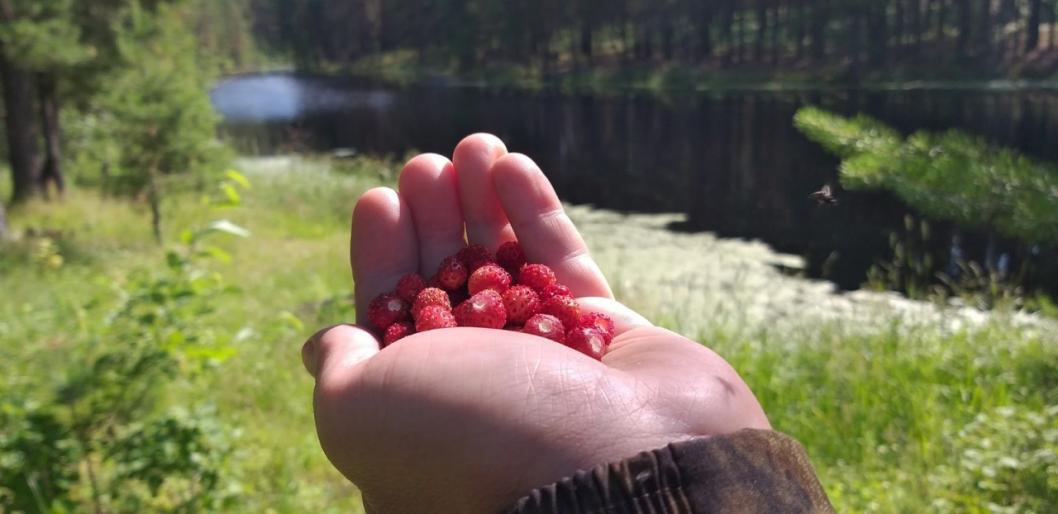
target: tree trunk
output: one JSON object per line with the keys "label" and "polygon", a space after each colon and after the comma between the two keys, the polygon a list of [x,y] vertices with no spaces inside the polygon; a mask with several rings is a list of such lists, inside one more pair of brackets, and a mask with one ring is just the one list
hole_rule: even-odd
{"label": "tree trunk", "polygon": [[887,46],[889,39],[889,34],[887,20],[886,6],[883,3],[872,8],[866,13],[868,26],[868,57],[869,61],[872,65],[879,66],[885,63],[887,58]]}
{"label": "tree trunk", "polygon": [[859,80],[860,76],[861,42],[861,37],[864,33],[866,22],[866,13],[862,12],[858,12],[853,14],[848,21],[849,25],[847,33],[848,38],[847,49],[850,58],[849,71],[849,75],[855,80]]}
{"label": "tree trunk", "polygon": [[[0,76],[2,76],[9,163],[11,168],[13,183],[13,202],[18,203],[36,194],[39,186],[38,176],[40,161],[40,152],[38,146],[39,131],[33,107],[34,103],[34,83],[32,74],[20,69],[6,58],[2,44],[0,44]],[[6,16],[0,16],[6,20]]]}
{"label": "tree trunk", "polygon": [[992,27],[991,22],[992,18],[991,7],[991,0],[979,0],[979,12],[977,32],[978,39],[977,48],[979,55],[989,55],[992,47]]}
{"label": "tree trunk", "polygon": [[1039,44],[1040,29],[1042,10],[1042,0],[1030,0],[1029,5],[1029,10],[1025,49],[1026,54],[1036,49]]}
{"label": "tree trunk", "polygon": [[628,31],[629,18],[627,0],[620,0],[618,3],[618,16],[619,38],[621,42],[622,49],[621,53],[623,62],[627,62],[631,60],[631,55],[630,50],[634,47],[628,43],[629,36]]}
{"label": "tree trunk", "polygon": [[705,11],[700,18],[700,24],[698,28],[699,40],[699,59],[703,61],[709,59],[712,55],[713,50],[711,30],[712,16],[711,6],[707,6]]}
{"label": "tree trunk", "polygon": [[780,30],[782,26],[782,0],[775,0],[771,16],[771,29],[769,45],[770,47],[770,60],[772,64],[776,64],[779,60],[780,46]]}
{"label": "tree trunk", "polygon": [[61,158],[61,129],[59,121],[59,103],[57,85],[55,78],[51,76],[43,75],[38,78],[41,119],[44,131],[45,147],[45,161],[38,178],[41,191],[47,196],[50,182],[54,184],[57,194],[61,196],[65,188]]}
{"label": "tree trunk", "polygon": [[795,57],[799,62],[804,56],[804,42],[807,31],[807,20],[806,7],[802,5],[795,5],[790,7],[791,9],[795,9],[797,21],[796,34]]}
{"label": "tree trunk", "polygon": [[593,57],[593,29],[586,21],[581,24],[580,41],[579,45],[581,54],[587,58],[590,63]]}
{"label": "tree trunk", "polygon": [[148,173],[148,199],[151,212],[151,220],[152,232],[156,243],[161,244],[162,240],[161,223],[160,194],[157,182],[157,175],[152,169]]}
{"label": "tree trunk", "polygon": [[721,19],[721,36],[723,41],[727,47],[724,56],[724,61],[725,65],[730,65],[733,60],[735,50],[734,27],[736,21],[734,14],[734,3],[726,0],[723,4],[723,15]]}
{"label": "tree trunk", "polygon": [[828,21],[828,9],[826,0],[820,0],[812,7],[812,18],[811,37],[812,57],[815,62],[820,62],[824,60],[826,51],[826,45],[825,34]]}
{"label": "tree trunk", "polygon": [[5,210],[4,205],[2,200],[0,200],[0,243],[6,240],[9,238],[7,222]]}
{"label": "tree trunk", "polygon": [[746,13],[743,11],[738,13],[738,22],[737,26],[738,32],[736,45],[737,43],[738,51],[737,56],[739,64],[747,62],[746,61],[747,34],[748,30],[746,19],[747,18]]}
{"label": "tree trunk", "polygon": [[[898,49],[902,47],[904,43],[905,29],[905,25],[904,25],[906,16],[905,9],[905,0],[895,0],[895,9],[893,23],[892,38],[895,44]],[[884,6],[883,8],[883,17],[884,15]]]}
{"label": "tree trunk", "polygon": [[911,5],[912,9],[911,18],[911,25],[912,37],[911,41],[912,47],[912,54],[917,56],[920,50],[925,29],[923,25],[922,8],[920,0],[913,0]]}
{"label": "tree trunk", "polygon": [[1052,16],[1051,21],[1051,25],[1047,31],[1047,50],[1055,49],[1055,30],[1058,29],[1058,19]]}
{"label": "tree trunk", "polygon": [[754,60],[759,63],[763,61],[763,55],[766,37],[768,32],[767,5],[765,0],[757,0],[756,17],[756,36],[754,50]]}
{"label": "tree trunk", "polygon": [[958,0],[958,35],[957,46],[959,55],[964,58],[969,56],[970,45],[969,45],[972,27],[971,0]]}
{"label": "tree trunk", "polygon": [[947,0],[937,0],[938,5],[937,14],[936,33],[935,44],[943,43],[945,36],[945,31],[947,20],[948,7]]}
{"label": "tree trunk", "polygon": [[661,27],[661,33],[662,53],[664,58],[667,62],[671,62],[674,58],[675,47],[674,42],[674,29],[672,24],[668,17],[665,17]]}

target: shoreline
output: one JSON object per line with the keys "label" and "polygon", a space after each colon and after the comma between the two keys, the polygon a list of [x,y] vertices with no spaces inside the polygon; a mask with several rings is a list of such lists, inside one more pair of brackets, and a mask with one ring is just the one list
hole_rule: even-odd
{"label": "shoreline", "polygon": [[236,79],[280,75],[326,79],[353,78],[374,81],[386,87],[400,88],[413,87],[452,88],[514,91],[555,91],[567,94],[653,93],[658,95],[704,93],[773,92],[777,93],[853,91],[873,92],[926,91],[946,92],[1058,92],[1058,79],[1034,79],[988,78],[959,80],[943,79],[876,79],[856,81],[807,78],[768,77],[746,80],[706,79],[677,80],[675,84],[658,84],[651,81],[665,72],[655,71],[632,80],[596,77],[592,74],[620,74],[628,70],[597,70],[537,79],[518,79],[470,76],[420,70],[409,73],[399,72],[393,73],[374,68],[356,67],[344,69],[301,71],[292,66],[282,66],[271,69],[224,74],[216,79],[211,89],[222,82]]}
{"label": "shoreline", "polygon": [[[1052,322],[1037,315],[1018,311],[985,311],[952,302],[946,305],[908,298],[895,292],[884,292],[861,289],[844,292],[831,282],[794,276],[779,269],[803,269],[802,257],[778,252],[763,242],[721,238],[709,232],[685,233],[667,230],[665,225],[683,218],[682,214],[626,214],[584,206],[566,205],[567,211],[580,230],[599,265],[610,280],[619,299],[635,309],[651,313],[667,313],[665,317],[654,321],[692,337],[720,328],[726,332],[742,333],[763,330],[816,330],[822,325],[847,333],[877,332],[899,324],[903,329],[930,326],[944,333],[981,328],[1000,317],[1019,327],[1054,330]],[[617,225],[621,228],[620,238],[614,235]]]}

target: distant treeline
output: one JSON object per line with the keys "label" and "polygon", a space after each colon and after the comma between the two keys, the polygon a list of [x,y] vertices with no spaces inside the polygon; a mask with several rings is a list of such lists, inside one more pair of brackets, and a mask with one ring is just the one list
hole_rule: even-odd
{"label": "distant treeline", "polygon": [[547,68],[608,64],[708,63],[718,67],[786,66],[829,66],[853,72],[893,65],[935,71],[939,63],[967,72],[1017,71],[1049,74],[1054,64],[1046,50],[1055,47],[1056,0],[228,0],[246,2],[257,40],[269,51],[285,53],[304,69],[346,65],[373,54],[408,49],[434,64],[443,60],[465,69],[486,64],[513,62]]}

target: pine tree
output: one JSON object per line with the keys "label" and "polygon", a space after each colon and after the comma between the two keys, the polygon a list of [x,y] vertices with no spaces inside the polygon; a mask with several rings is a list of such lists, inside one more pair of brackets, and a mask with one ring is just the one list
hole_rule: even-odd
{"label": "pine tree", "polygon": [[155,15],[140,9],[132,9],[127,28],[117,40],[117,51],[121,61],[136,64],[122,67],[108,77],[108,92],[99,100],[110,122],[103,128],[114,141],[120,142],[117,161],[112,177],[116,190],[133,196],[146,195],[151,209],[151,223],[156,239],[161,239],[160,197],[167,177],[182,175],[200,178],[221,170],[228,157],[227,150],[214,136],[218,119],[206,93],[211,75],[201,69],[196,42],[178,9],[171,7],[159,7]]}

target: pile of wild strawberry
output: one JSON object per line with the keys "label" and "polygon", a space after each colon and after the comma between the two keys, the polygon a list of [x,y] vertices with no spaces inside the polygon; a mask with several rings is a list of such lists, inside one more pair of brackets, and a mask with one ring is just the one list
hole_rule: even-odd
{"label": "pile of wild strawberry", "polygon": [[408,274],[401,278],[393,292],[380,295],[371,302],[369,309],[370,322],[383,333],[383,346],[415,333],[437,329],[457,327],[475,327],[518,331],[546,338],[566,345],[596,359],[601,359],[614,336],[614,323],[608,316],[598,313],[582,313],[569,288],[557,282],[554,272],[547,265],[527,263],[525,254],[517,242],[509,242],[502,245],[494,255],[481,245],[470,245],[442,262],[438,271],[428,282],[419,274]]}

